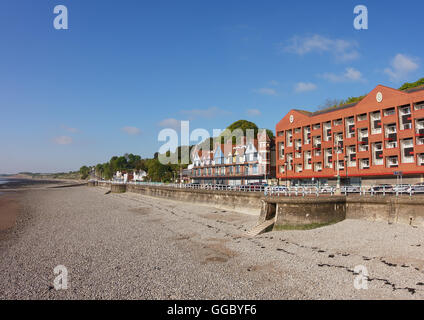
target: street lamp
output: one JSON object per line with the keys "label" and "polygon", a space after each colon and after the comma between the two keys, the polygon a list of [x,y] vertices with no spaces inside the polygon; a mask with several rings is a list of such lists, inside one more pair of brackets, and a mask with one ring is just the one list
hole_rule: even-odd
{"label": "street lamp", "polygon": [[348,183],[348,159],[349,159],[347,155],[344,157],[345,162],[345,166],[346,178],[346,186]]}
{"label": "street lamp", "polygon": [[288,178],[288,171],[287,173],[288,167],[288,163],[286,160],[284,163],[286,178],[285,184],[286,182],[286,189],[288,186],[288,181],[287,176]]}
{"label": "street lamp", "polygon": [[340,190],[340,172],[339,155],[340,145],[341,144],[337,143],[336,148],[336,161],[337,169],[337,192],[341,191]]}

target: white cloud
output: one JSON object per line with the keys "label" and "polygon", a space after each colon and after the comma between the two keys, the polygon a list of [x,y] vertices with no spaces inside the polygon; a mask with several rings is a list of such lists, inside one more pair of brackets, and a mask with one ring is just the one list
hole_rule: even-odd
{"label": "white cloud", "polygon": [[258,109],[248,109],[246,113],[248,114],[246,115],[253,116],[259,116],[261,115],[261,111]]}
{"label": "white cloud", "polygon": [[160,122],[159,121],[159,126],[166,128],[172,128],[178,130],[181,128],[181,121],[173,118],[167,118],[169,119],[165,119]]}
{"label": "white cloud", "polygon": [[321,35],[315,34],[316,35],[301,37],[295,36],[289,41],[289,45],[283,47],[283,51],[293,53],[300,55],[304,55],[308,53],[314,52],[323,53],[329,53],[334,55],[335,59],[342,62],[349,61],[359,58],[359,53],[357,49],[358,45],[356,41],[350,41],[342,39],[331,39],[327,37]]}
{"label": "white cloud", "polygon": [[297,93],[301,93],[311,91],[313,91],[317,89],[317,86],[313,83],[300,82],[295,85],[295,92]]}
{"label": "white cloud", "polygon": [[228,111],[224,110],[217,107],[209,107],[211,108],[203,109],[202,109],[181,110],[181,113],[187,116],[191,119],[200,118],[205,118],[209,119],[221,116],[229,115],[231,113]]}
{"label": "white cloud", "polygon": [[58,144],[59,145],[68,145],[73,143],[73,139],[71,137],[67,136],[61,136],[54,138],[54,143]]}
{"label": "white cloud", "polygon": [[137,135],[141,133],[141,130],[139,128],[130,126],[126,126],[121,129],[121,130],[129,135]]}
{"label": "white cloud", "polygon": [[391,81],[396,82],[404,80],[407,80],[408,75],[412,72],[418,69],[419,65],[418,64],[417,59],[401,54],[397,54],[391,61],[391,68],[387,68],[383,71],[389,76]]}
{"label": "white cloud", "polygon": [[80,131],[77,128],[69,127],[65,125],[62,125],[62,129],[71,133],[77,133]]}
{"label": "white cloud", "polygon": [[275,80],[272,80],[268,83],[273,86],[278,86],[279,84],[279,82]]}
{"label": "white cloud", "polygon": [[325,73],[321,75],[321,77],[329,81],[337,83],[340,82],[364,82],[366,81],[363,77],[362,73],[359,71],[351,67],[347,68],[343,74]]}
{"label": "white cloud", "polygon": [[276,96],[277,94],[276,90],[271,88],[259,88],[261,89],[256,89],[253,91],[259,94],[265,95]]}

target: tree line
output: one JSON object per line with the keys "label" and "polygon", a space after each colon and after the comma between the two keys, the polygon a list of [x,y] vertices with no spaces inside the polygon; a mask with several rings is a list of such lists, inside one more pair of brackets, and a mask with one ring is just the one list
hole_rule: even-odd
{"label": "tree line", "polygon": [[[181,145],[175,151],[178,158],[178,164],[162,164],[159,160],[159,156],[158,152],[155,153],[153,158],[142,158],[141,156],[132,154],[126,154],[122,156],[113,156],[108,163],[100,163],[92,167],[82,166],[79,171],[81,179],[87,179],[91,173],[94,173],[96,177],[101,179],[110,180],[117,171],[121,171],[131,172],[141,170],[145,171],[147,174],[147,180],[155,182],[171,182],[178,178],[181,170],[187,168],[188,164],[181,164]],[[233,131],[239,129],[245,134],[248,129],[254,130],[255,139],[259,130],[255,123],[244,120],[239,120],[227,127],[227,130]],[[216,141],[222,140],[221,143],[224,143],[223,137],[220,136],[216,138],[211,138],[204,141],[202,143],[208,144],[212,150]],[[267,133],[270,138],[274,137],[272,130],[266,129]],[[190,145],[189,149],[190,155],[194,145]],[[167,151],[166,156],[170,157],[171,151]],[[233,138],[233,143],[235,143],[235,138]]]}
{"label": "tree line", "polygon": [[142,170],[146,172],[148,181],[163,182],[171,182],[177,177],[180,171],[184,167],[183,165],[163,164],[159,162],[157,152],[154,158],[142,158],[141,156],[132,154],[126,154],[122,156],[113,156],[107,163],[100,163],[92,167],[84,166],[80,168],[80,173],[81,179],[87,179],[90,175],[93,172],[97,178],[108,180],[112,179],[113,175],[118,171],[130,172]]}

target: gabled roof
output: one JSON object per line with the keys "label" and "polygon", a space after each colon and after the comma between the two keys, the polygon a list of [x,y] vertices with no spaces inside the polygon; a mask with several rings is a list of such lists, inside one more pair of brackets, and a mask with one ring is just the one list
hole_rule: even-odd
{"label": "gabled roof", "polygon": [[328,113],[332,112],[351,108],[356,106],[369,99],[376,99],[371,95],[377,90],[382,90],[399,95],[408,95],[408,94],[424,90],[424,85],[422,86],[405,90],[400,90],[381,85],[378,85],[362,99],[360,101],[352,103],[334,107],[330,107],[325,109],[314,112],[310,112],[305,110],[293,109],[293,110],[306,116],[311,117]]}
{"label": "gabled roof", "polygon": [[424,89],[424,85],[417,87],[404,90],[403,91],[403,92],[410,93],[421,91],[423,91]]}
{"label": "gabled roof", "polygon": [[339,106],[335,107],[331,107],[321,110],[314,112],[309,112],[308,116],[314,116],[323,114],[335,111],[336,110],[341,110],[349,108],[356,106],[359,102],[354,102],[356,103],[352,103]]}

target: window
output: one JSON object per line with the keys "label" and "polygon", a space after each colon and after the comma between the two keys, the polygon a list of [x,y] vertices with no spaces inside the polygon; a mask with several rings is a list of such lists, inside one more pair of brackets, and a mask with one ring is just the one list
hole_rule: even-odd
{"label": "window", "polygon": [[305,170],[309,170],[312,169],[312,164],[311,151],[305,151],[304,154],[304,164]]}
{"label": "window", "polygon": [[318,162],[314,164],[314,171],[317,172],[321,172],[322,170],[322,163],[320,162]]}
{"label": "window", "polygon": [[332,136],[331,122],[327,122],[323,124],[323,131],[324,137],[324,141],[330,141]]}
{"label": "window", "polygon": [[404,139],[400,141],[401,151],[401,162],[404,163],[413,163],[414,161],[414,156],[413,139]]}
{"label": "window", "polygon": [[350,146],[349,145],[346,149],[346,156],[348,157],[347,166],[350,167],[355,167],[356,165],[356,146],[354,145]]}
{"label": "window", "polygon": [[412,123],[411,110],[409,105],[405,105],[400,107],[399,108],[399,118],[400,130],[407,130],[412,129]]}
{"label": "window", "polygon": [[325,168],[332,168],[332,149],[330,148],[326,149],[325,148],[324,161]]}
{"label": "window", "polygon": [[380,111],[376,111],[378,112],[373,112],[370,117],[371,117],[371,134],[379,134],[382,132],[382,128],[381,117]]}
{"label": "window", "polygon": [[424,153],[420,153],[422,154],[418,154],[417,157],[417,164],[420,166],[424,166]]}
{"label": "window", "polygon": [[313,148],[315,151],[315,156],[320,156],[321,154],[321,136],[317,136],[313,137]]}
{"label": "window", "polygon": [[338,120],[334,120],[333,123],[334,126],[338,126],[343,124],[343,123],[342,119],[336,119]]}
{"label": "window", "polygon": [[308,125],[307,127],[304,127],[304,144],[306,144],[307,145],[311,143],[311,129]]}
{"label": "window", "polygon": [[398,167],[398,157],[396,156],[388,156],[390,157],[386,157],[386,167],[389,168],[393,168]]}
{"label": "window", "polygon": [[397,146],[397,130],[396,123],[391,124],[385,125],[385,132],[386,148],[396,148]]}
{"label": "window", "polygon": [[349,117],[348,119],[347,117],[345,121],[346,125],[346,136],[347,138],[351,138],[355,137],[355,126],[354,117]]}
{"label": "window", "polygon": [[337,153],[342,153],[343,151],[343,133],[335,133],[334,136],[334,146],[336,150]]}
{"label": "window", "polygon": [[357,121],[363,121],[367,120],[367,114],[365,113],[363,114],[361,114],[357,116]]}
{"label": "window", "polygon": [[279,149],[278,147],[279,151],[279,157],[280,159],[284,159],[284,142],[279,142]]}
{"label": "window", "polygon": [[289,171],[293,170],[293,154],[291,153],[289,153],[286,155],[287,159],[287,170],[291,170]]}
{"label": "window", "polygon": [[373,161],[374,165],[383,165],[383,153],[382,144],[381,142],[377,142],[372,144],[373,156]]}
{"label": "window", "polygon": [[321,124],[319,122],[318,124],[314,124],[313,126],[313,130],[317,130],[321,128]]}
{"label": "window", "polygon": [[394,107],[386,109],[385,109],[383,114],[385,115],[383,116],[388,116],[395,115],[396,112]]}
{"label": "window", "polygon": [[424,109],[424,101],[419,102],[414,104],[414,109],[416,110],[420,110]]}
{"label": "window", "polygon": [[291,147],[293,145],[293,141],[292,130],[287,130],[286,133],[286,143],[288,147]]}
{"label": "window", "polygon": [[369,159],[361,159],[360,162],[360,169],[369,169]]}

